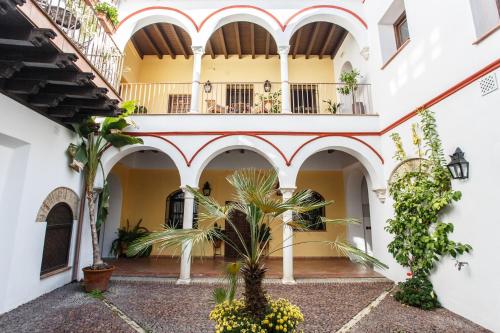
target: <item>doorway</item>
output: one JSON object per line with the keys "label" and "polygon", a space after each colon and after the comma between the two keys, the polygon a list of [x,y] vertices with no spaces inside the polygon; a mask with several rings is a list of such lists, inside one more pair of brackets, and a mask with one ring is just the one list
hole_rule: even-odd
{"label": "doorway", "polygon": [[[233,244],[237,245],[238,250],[241,252],[245,251],[242,243],[235,229],[236,228],[245,242],[245,245],[248,249],[250,245],[250,227],[246,220],[246,214],[238,210],[232,210],[229,216],[230,223],[226,222],[226,226],[225,230],[226,236]],[[239,259],[237,250],[225,242],[224,249],[224,258],[232,260]],[[227,205],[231,202],[226,202]]]}

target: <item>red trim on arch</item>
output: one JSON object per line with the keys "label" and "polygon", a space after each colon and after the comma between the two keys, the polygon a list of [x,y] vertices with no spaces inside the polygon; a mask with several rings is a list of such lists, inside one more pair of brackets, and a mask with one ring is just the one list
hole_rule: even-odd
{"label": "red trim on arch", "polygon": [[215,15],[223,11],[231,9],[240,8],[248,8],[258,10],[272,18],[280,27],[283,31],[285,30],[285,26],[280,22],[278,18],[276,18],[273,14],[266,10],[262,8],[256,6],[250,5],[233,5],[224,7],[218,9],[211,13],[200,23],[198,32],[208,20]]}
{"label": "red trim on arch", "polygon": [[127,132],[128,135],[140,137],[154,137],[162,140],[173,146],[182,156],[185,161],[187,166],[189,167],[190,166],[190,162],[187,158],[183,151],[173,142],[164,137],[157,135],[149,133],[133,132]]}
{"label": "red trim on arch", "polygon": [[197,155],[205,148],[211,143],[223,138],[231,136],[240,135],[244,135],[254,137],[267,143],[273,147],[282,157],[287,165],[289,165],[286,157],[282,151],[274,144],[268,140],[257,135],[248,134],[236,133],[228,133],[219,136],[210,140],[200,147],[193,155],[189,161],[189,166]]}
{"label": "red trim on arch", "polygon": [[316,6],[312,6],[304,8],[300,10],[295,13],[285,22],[283,31],[285,30],[288,25],[291,21],[293,19],[297,16],[306,11],[314,9],[323,9],[321,8],[335,9],[346,12],[356,18],[365,28],[365,29],[369,29],[367,24],[359,15],[352,11],[346,8],[340,6],[332,5],[314,5]]}
{"label": "red trim on arch", "polygon": [[193,18],[183,11],[176,8],[163,6],[149,6],[151,7],[146,7],[136,11],[128,15],[120,21],[116,28],[117,31],[121,26],[124,23],[129,19],[134,16],[146,11],[155,10],[159,10],[157,9],[164,10],[173,11],[178,13],[189,19],[194,26],[197,31],[200,29]]}
{"label": "red trim on arch", "polygon": [[376,154],[383,164],[384,164],[384,160],[380,153],[372,146],[366,142],[356,137],[347,135],[337,134],[332,134],[334,133],[330,134],[320,135],[305,142],[297,148],[290,158],[287,164],[289,166],[295,157],[301,149],[310,143],[317,140],[328,137],[335,137],[333,136],[343,137],[355,140],[361,143],[366,146]]}
{"label": "red trim on arch", "polygon": [[334,9],[346,12],[351,15],[363,25],[367,30],[368,26],[367,23],[356,13],[344,7],[332,5],[317,5],[303,8],[295,13],[285,21],[285,24],[281,23],[277,17],[263,8],[251,5],[232,5],[217,9],[202,20],[199,27],[193,18],[185,12],[177,8],[164,6],[153,6],[142,8],[124,17],[119,23],[116,28],[117,30],[128,20],[132,17],[141,13],[152,10],[163,10],[172,11],[180,14],[187,18],[193,25],[197,31],[200,31],[203,26],[210,18],[219,13],[226,10],[238,8],[247,8],[254,9],[261,12],[270,17],[278,24],[282,31],[285,31],[288,25],[295,17],[308,10],[325,8],[326,9]]}

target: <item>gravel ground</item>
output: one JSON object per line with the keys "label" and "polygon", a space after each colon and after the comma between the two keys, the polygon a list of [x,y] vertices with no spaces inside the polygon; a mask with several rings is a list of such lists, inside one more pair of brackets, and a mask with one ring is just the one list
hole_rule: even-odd
{"label": "gravel ground", "polygon": [[124,333],[135,332],[100,301],[86,295],[77,283],[73,283],[65,286],[38,298],[11,311],[0,316],[0,332],[4,333],[39,332],[122,332]]}
{"label": "gravel ground", "polygon": [[374,310],[360,321],[351,331],[353,333],[420,333],[440,332],[452,333],[472,333],[491,332],[477,325],[470,321],[443,308],[431,311],[427,311],[412,307],[403,305],[398,302],[389,294]]}
{"label": "gravel ground", "polygon": [[[212,305],[211,295],[214,285],[199,285],[180,286],[159,282],[120,282],[113,284],[106,297],[142,326],[155,332],[176,333],[188,333],[213,332],[213,323],[207,319]],[[277,298],[281,297],[286,298],[301,308],[305,318],[305,323],[302,328],[308,333],[331,332],[339,328],[384,291],[391,287],[392,283],[350,283],[346,284],[303,284],[294,286],[277,284],[270,284],[264,286],[272,296]]]}
{"label": "gravel ground", "polygon": [[[196,284],[179,286],[171,283],[157,282],[136,282],[112,281],[110,289],[105,297],[148,331],[172,333],[198,333],[213,332],[213,323],[208,320],[208,315],[212,306],[211,295],[214,285]],[[122,332],[126,333],[134,331],[128,326],[100,301],[85,295],[78,284],[70,284],[0,316],[0,332]],[[286,285],[266,283],[265,287],[272,296],[287,298],[293,303],[301,307],[306,321],[301,328],[307,333],[333,332],[341,327],[385,290],[390,289],[392,283],[343,283]],[[356,325],[351,332],[388,332],[392,333],[429,332],[489,332],[467,320],[444,309],[433,311],[425,311],[401,305],[388,296],[378,307]]]}

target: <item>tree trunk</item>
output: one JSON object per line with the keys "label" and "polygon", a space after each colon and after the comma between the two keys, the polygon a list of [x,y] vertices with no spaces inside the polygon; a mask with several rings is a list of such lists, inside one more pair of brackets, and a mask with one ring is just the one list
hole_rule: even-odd
{"label": "tree trunk", "polygon": [[96,223],[95,204],[95,200],[93,191],[87,191],[86,195],[89,209],[89,214],[91,230],[92,243],[93,253],[93,263],[92,268],[97,269],[101,268],[104,264],[101,258],[98,240],[97,230]]}
{"label": "tree trunk", "polygon": [[264,317],[268,304],[265,293],[262,286],[263,279],[265,275],[266,269],[262,265],[256,264],[251,265],[245,265],[242,269],[242,273],[244,280],[245,284],[245,288],[244,295],[246,306],[246,310],[253,316],[260,319]]}

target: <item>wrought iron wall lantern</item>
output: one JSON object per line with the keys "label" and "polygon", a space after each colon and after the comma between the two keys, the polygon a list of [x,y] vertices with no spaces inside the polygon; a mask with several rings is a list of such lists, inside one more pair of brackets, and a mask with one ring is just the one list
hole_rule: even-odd
{"label": "wrought iron wall lantern", "polygon": [[205,182],[205,183],[202,189],[202,192],[204,196],[210,196],[211,192],[211,188],[209,182]]}
{"label": "wrought iron wall lantern", "polygon": [[264,90],[267,94],[268,93],[271,91],[271,82],[268,80],[267,79],[264,83]]}
{"label": "wrought iron wall lantern", "polygon": [[464,157],[464,152],[459,148],[457,148],[454,154],[450,156],[452,160],[446,165],[453,179],[469,179],[469,163]]}
{"label": "wrought iron wall lantern", "polygon": [[208,80],[204,85],[204,90],[206,94],[211,93],[212,89],[212,85],[210,81]]}

